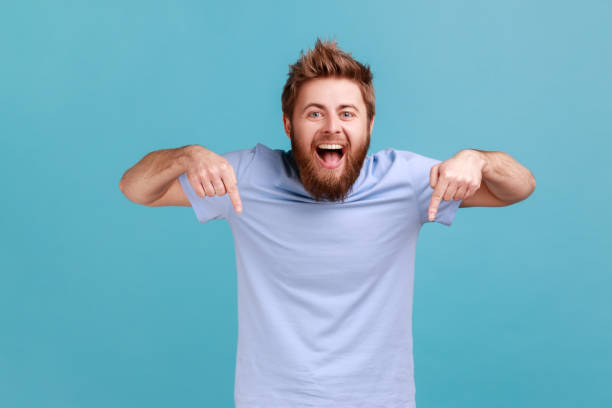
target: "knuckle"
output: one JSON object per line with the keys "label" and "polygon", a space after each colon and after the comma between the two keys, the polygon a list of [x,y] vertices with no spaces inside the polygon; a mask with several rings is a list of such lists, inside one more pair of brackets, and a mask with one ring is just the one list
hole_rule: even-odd
{"label": "knuckle", "polygon": [[203,179],[207,179],[209,176],[209,170],[206,168],[201,168],[198,173],[201,178]]}
{"label": "knuckle", "polygon": [[454,170],[447,170],[446,173],[447,177],[454,180],[460,179],[462,176],[461,174]]}

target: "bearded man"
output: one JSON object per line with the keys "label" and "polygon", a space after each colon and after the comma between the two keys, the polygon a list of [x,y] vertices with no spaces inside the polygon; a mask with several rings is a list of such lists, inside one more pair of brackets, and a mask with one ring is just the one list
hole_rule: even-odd
{"label": "bearded man", "polygon": [[415,250],[420,227],[433,220],[450,227],[458,207],[505,206],[526,199],[535,189],[535,179],[530,171],[504,152],[464,149],[444,162],[409,151],[389,148],[367,155],[376,111],[371,70],[332,43],[319,41],[292,66],[282,93],[283,126],[291,144],[291,150],[272,149],[258,142],[253,148],[217,154],[197,144],[151,152],[123,174],[119,188],[131,201],[148,206],[191,206],[201,224],[213,219],[226,219],[234,236],[237,271],[238,331],[234,396],[236,408],[306,407],[333,408],[375,407],[400,408],[415,407],[415,393],[412,334],[412,309]]}

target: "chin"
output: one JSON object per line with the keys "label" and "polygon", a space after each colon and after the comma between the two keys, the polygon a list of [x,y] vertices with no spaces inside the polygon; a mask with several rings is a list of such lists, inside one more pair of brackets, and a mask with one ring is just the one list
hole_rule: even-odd
{"label": "chin", "polygon": [[313,151],[311,147],[300,149],[295,143],[295,138],[292,133],[291,142],[293,154],[299,173],[300,178],[305,190],[317,201],[325,200],[330,201],[344,201],[350,193],[353,185],[359,175],[369,147],[370,138],[368,134],[366,142],[355,151],[351,150],[351,145],[343,147],[340,157],[323,159],[317,149]]}

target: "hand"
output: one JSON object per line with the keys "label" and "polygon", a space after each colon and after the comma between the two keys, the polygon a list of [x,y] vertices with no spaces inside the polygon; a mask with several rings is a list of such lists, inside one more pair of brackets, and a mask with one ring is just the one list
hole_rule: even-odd
{"label": "hand", "polygon": [[481,153],[475,150],[466,149],[461,151],[451,158],[433,166],[430,171],[430,185],[434,190],[428,211],[428,220],[432,222],[435,218],[439,204],[442,199],[446,201],[455,200],[463,200],[474,195],[479,188],[482,180],[482,172],[486,162]]}
{"label": "hand", "polygon": [[186,150],[186,176],[196,193],[199,197],[229,194],[230,199],[236,212],[241,214],[242,210],[242,205],[238,190],[234,169],[225,157],[217,154],[210,150],[198,145],[189,145]]}

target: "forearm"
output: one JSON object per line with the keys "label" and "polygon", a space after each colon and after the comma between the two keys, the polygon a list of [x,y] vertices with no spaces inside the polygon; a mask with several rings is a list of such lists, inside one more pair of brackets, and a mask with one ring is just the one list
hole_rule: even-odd
{"label": "forearm", "polygon": [[483,177],[482,181],[486,183],[490,191],[501,200],[510,203],[514,203],[526,199],[533,191],[536,185],[535,178],[531,172],[512,157],[504,152],[496,151],[486,151],[471,149],[480,153],[485,162],[482,172]]}
{"label": "forearm", "polygon": [[191,146],[184,146],[178,148],[164,149],[151,152],[146,155],[137,163],[123,174],[119,184],[120,189],[127,198],[136,203],[145,205],[154,201],[161,197],[166,191],[174,180],[186,170],[185,161],[187,150]]}

